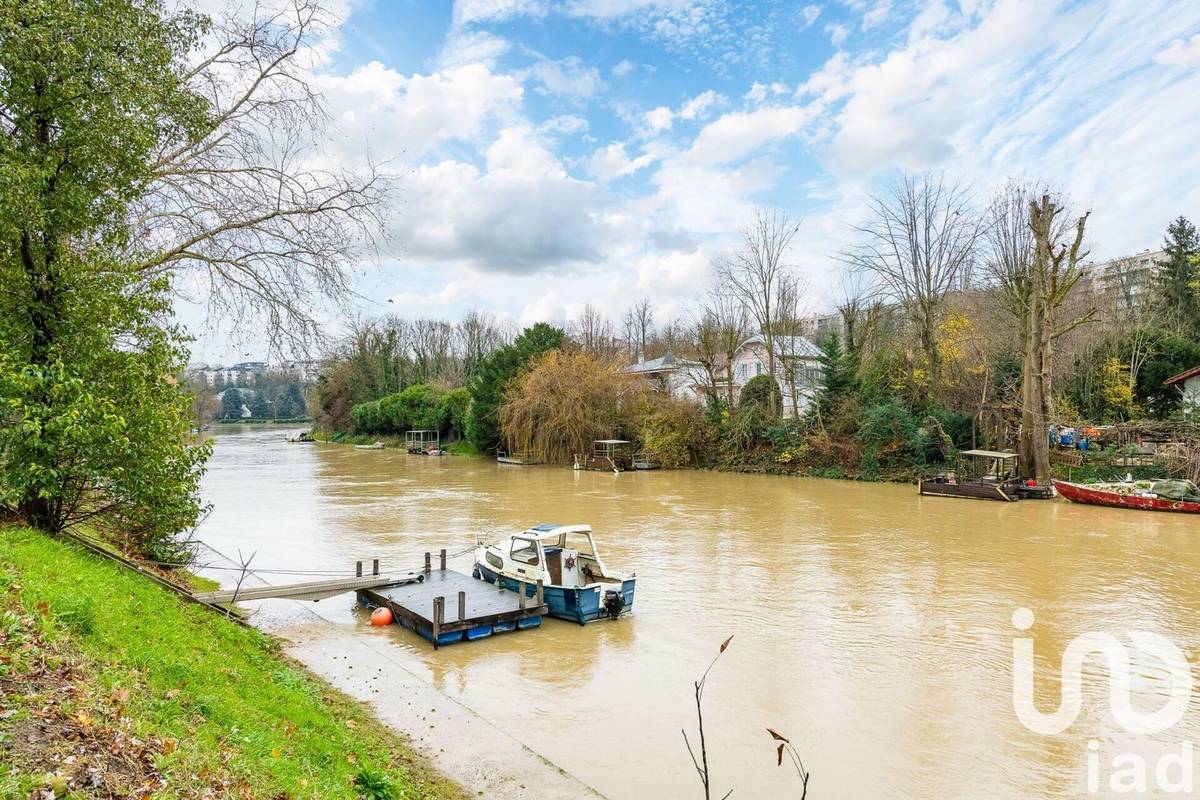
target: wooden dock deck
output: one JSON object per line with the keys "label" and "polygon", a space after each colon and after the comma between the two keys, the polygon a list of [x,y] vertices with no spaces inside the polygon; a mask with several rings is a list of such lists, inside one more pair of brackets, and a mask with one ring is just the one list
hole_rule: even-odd
{"label": "wooden dock deck", "polygon": [[430,556],[426,553],[426,571],[424,581],[379,588],[362,588],[357,591],[359,601],[369,606],[389,608],[396,622],[434,643],[435,648],[459,641],[480,639],[494,634],[537,627],[547,610],[543,602],[542,587],[539,581],[534,598],[528,598],[522,593],[505,591],[492,584],[445,567],[445,551],[441,552],[440,569],[430,570]]}

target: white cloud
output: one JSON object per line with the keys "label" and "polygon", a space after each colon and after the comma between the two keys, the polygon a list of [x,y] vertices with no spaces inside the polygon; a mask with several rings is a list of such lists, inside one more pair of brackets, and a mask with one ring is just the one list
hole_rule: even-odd
{"label": "white cloud", "polygon": [[711,259],[702,249],[698,248],[690,252],[671,251],[664,254],[656,253],[646,255],[639,259],[637,265],[637,285],[640,292],[660,300],[664,296],[688,296],[696,294],[697,289],[708,284],[711,274]]}
{"label": "white cloud", "polygon": [[548,12],[548,6],[545,0],[455,0],[453,13],[454,23],[462,25],[481,22],[494,22],[521,16],[542,16]]}
{"label": "white cloud", "polygon": [[825,30],[829,34],[832,44],[836,47],[840,47],[849,35],[850,30],[846,25],[839,23],[834,23],[826,26]]}
{"label": "white cloud", "polygon": [[328,110],[342,136],[343,156],[352,161],[362,157],[364,143],[387,149],[382,155],[399,155],[411,159],[424,155],[446,139],[473,139],[481,134],[484,124],[490,118],[505,118],[515,113],[523,94],[521,86],[512,76],[494,74],[483,64],[474,64],[448,69],[428,75],[404,75],[377,62],[371,62],[345,76],[319,76],[316,81],[326,97]]}
{"label": "white cloud", "polygon": [[674,115],[670,108],[664,106],[660,106],[645,113],[644,118],[646,123],[652,132],[656,132],[672,128]]}
{"label": "white cloud", "polygon": [[622,176],[631,174],[653,162],[653,157],[645,154],[641,155],[636,158],[630,158],[623,143],[613,142],[608,145],[593,152],[584,162],[584,166],[588,173],[602,182],[608,182]]}
{"label": "white cloud", "polygon": [[693,120],[705,117],[709,110],[722,102],[724,98],[713,90],[708,90],[697,95],[683,104],[677,113],[678,117],[687,120]]}
{"label": "white cloud", "polygon": [[764,83],[754,82],[751,87],[744,96],[744,99],[754,104],[759,104],[766,100],[768,93],[768,88]]}
{"label": "white cloud", "polygon": [[1189,66],[1200,65],[1200,34],[1196,34],[1187,40],[1181,38],[1172,42],[1169,47],[1157,55],[1155,61],[1161,64],[1180,66]]}
{"label": "white cloud", "polygon": [[822,10],[822,6],[815,4],[811,4],[803,7],[801,12],[804,23],[804,27],[810,27],[816,20],[819,16]]}
{"label": "white cloud", "polygon": [[861,27],[864,31],[876,26],[886,19],[891,10],[892,4],[891,0],[878,0],[864,13],[861,23]]}
{"label": "white cloud", "polygon": [[599,185],[571,177],[535,133],[525,126],[504,129],[486,151],[486,168],[451,160],[418,167],[404,180],[402,204],[392,224],[392,239],[403,246],[405,256],[428,261],[464,264],[481,271],[519,274],[536,272],[551,266],[566,267],[583,262],[597,262],[605,258],[621,231],[604,212],[607,201]]}
{"label": "white cloud", "polygon": [[611,72],[614,77],[623,77],[633,72],[636,66],[633,62],[627,59],[623,59],[612,67]]}
{"label": "white cloud", "polygon": [[535,64],[531,70],[533,76],[541,85],[541,90],[545,93],[577,98],[587,98],[593,96],[604,87],[604,83],[595,67],[585,66],[580,58],[575,55],[557,61],[545,60]]}
{"label": "white cloud", "polygon": [[587,119],[578,115],[559,115],[548,119],[539,126],[540,131],[550,134],[573,134],[585,132],[590,127]]}
{"label": "white cloud", "polygon": [[438,60],[439,66],[446,68],[478,63],[493,66],[498,59],[508,51],[509,43],[504,39],[487,32],[473,29],[454,28],[449,32]]}
{"label": "white cloud", "polygon": [[[919,15],[898,45],[878,55],[854,58],[839,52],[796,91],[816,118],[810,135],[826,143],[825,154],[837,185],[866,181],[899,167],[943,170],[972,184],[981,196],[1010,176],[1035,178],[1061,187],[1080,207],[1094,209],[1089,227],[1096,257],[1115,255],[1155,245],[1166,222],[1182,209],[1200,207],[1200,152],[1194,146],[1195,97],[1200,96],[1200,70],[1178,70],[1200,47],[1200,38],[1191,33],[1200,23],[1200,5],[1185,12],[1165,0],[1057,5],[1036,0],[1004,0],[958,12],[942,7],[929,16]],[[861,214],[861,198],[856,198],[845,214]]]}
{"label": "white cloud", "polygon": [[703,128],[694,141],[688,155],[692,160],[712,164],[728,163],[746,157],[768,142],[799,132],[804,124],[810,117],[810,113],[798,106],[769,106],[747,112],[743,111],[727,113]]}
{"label": "white cloud", "polygon": [[568,13],[575,16],[603,19],[611,19],[638,13],[646,14],[653,12],[669,13],[678,12],[686,12],[689,6],[707,6],[711,2],[689,2],[685,0],[569,0],[567,7]]}

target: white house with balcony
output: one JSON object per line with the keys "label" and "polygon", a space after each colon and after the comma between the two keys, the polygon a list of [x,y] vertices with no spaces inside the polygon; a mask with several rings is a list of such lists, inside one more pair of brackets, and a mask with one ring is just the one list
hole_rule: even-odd
{"label": "white house with balcony", "polygon": [[[802,415],[812,403],[820,384],[820,349],[807,338],[800,336],[775,336],[774,341],[776,377],[783,395],[783,414],[788,417],[793,416],[793,405]],[[765,337],[760,334],[747,338],[737,349],[732,358],[734,395],[739,396],[742,389],[752,378],[769,372],[768,350]],[[792,402],[792,389],[793,377],[796,388],[796,403]]]}
{"label": "white house with balcony", "polygon": [[678,399],[700,401],[703,397],[703,387],[705,383],[703,367],[697,362],[679,358],[668,352],[664,357],[640,361],[623,368],[625,372],[643,378],[659,389]]}

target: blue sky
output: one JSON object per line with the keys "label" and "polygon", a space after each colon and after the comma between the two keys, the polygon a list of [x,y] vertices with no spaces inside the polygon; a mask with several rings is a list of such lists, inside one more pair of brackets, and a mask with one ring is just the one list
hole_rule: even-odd
{"label": "blue sky", "polygon": [[[474,307],[520,322],[569,322],[589,302],[616,318],[634,297],[651,297],[661,320],[684,315],[709,283],[711,259],[729,247],[756,205],[777,206],[804,220],[790,261],[809,280],[811,309],[827,308],[838,291],[837,252],[853,242],[852,225],[863,217],[867,199],[903,170],[941,170],[969,184],[980,205],[1008,177],[1041,179],[1064,189],[1080,209],[1092,209],[1089,240],[1097,259],[1158,246],[1167,222],[1177,214],[1200,215],[1200,3],[1156,0],[969,0],[917,3],[900,0],[824,0],[810,3],[659,0],[461,0],[451,3],[405,0],[352,1],[340,7],[314,78],[331,113],[330,140],[321,157],[351,168],[369,158],[396,174],[396,189],[381,247],[356,270],[360,312],[455,317]],[[224,349],[218,336],[202,339],[197,357],[217,357]]]}

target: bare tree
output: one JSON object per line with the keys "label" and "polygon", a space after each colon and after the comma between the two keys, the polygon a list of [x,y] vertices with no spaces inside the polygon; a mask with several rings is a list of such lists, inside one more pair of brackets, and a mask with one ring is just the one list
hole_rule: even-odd
{"label": "bare tree", "polygon": [[868,277],[861,272],[851,271],[843,274],[838,290],[836,307],[841,324],[840,334],[843,341],[844,349],[856,369],[861,366],[863,357],[875,347],[885,310],[878,294],[864,278]]}
{"label": "bare tree", "polygon": [[719,283],[709,291],[703,310],[704,316],[710,318],[712,323],[712,343],[714,368],[720,368],[724,373],[723,387],[725,396],[724,401],[728,407],[734,403],[733,390],[733,360],[738,347],[743,343],[749,334],[750,326],[748,315],[744,306],[731,290]]}
{"label": "bare tree", "polygon": [[702,309],[692,323],[689,331],[691,350],[695,359],[704,373],[705,394],[714,401],[721,401],[720,377],[724,370],[724,355],[721,336],[721,322],[715,313],[706,307]]}
{"label": "bare tree", "polygon": [[251,18],[232,16],[214,21],[201,42],[213,44],[207,52],[197,54],[181,78],[206,106],[190,118],[163,127],[151,185],[132,212],[131,262],[147,275],[188,271],[206,291],[211,312],[234,320],[264,321],[274,346],[305,352],[319,333],[317,311],[326,299],[340,300],[348,294],[348,269],[379,228],[386,181],[370,163],[357,173],[320,167],[319,149],[325,118],[320,99],[309,81],[306,63],[313,45],[328,28],[328,18],[316,0],[293,0],[280,12],[255,6]]}
{"label": "bare tree", "polygon": [[505,331],[491,314],[472,310],[466,313],[455,329],[457,348],[461,356],[462,364],[462,379],[467,382],[474,376],[486,358],[492,353],[507,343]]}
{"label": "bare tree", "polygon": [[842,255],[843,263],[870,276],[885,296],[899,305],[916,331],[929,373],[927,396],[934,401],[940,389],[941,361],[937,345],[937,329],[947,294],[965,283],[974,261],[976,246],[982,230],[981,220],[970,208],[966,192],[959,184],[947,182],[943,175],[905,175],[886,196],[875,196],[871,202],[872,219],[855,229],[862,240],[856,247]]}
{"label": "bare tree", "polygon": [[1025,474],[1043,482],[1050,478],[1049,448],[1047,426],[1051,419],[1053,346],[1057,338],[1093,318],[1095,308],[1090,308],[1064,324],[1059,324],[1058,311],[1083,274],[1079,263],[1088,253],[1082,248],[1089,211],[1076,219],[1072,234],[1060,220],[1066,204],[1044,191],[1040,198],[1029,202],[1029,221],[1034,247],[1029,270],[1027,329],[1023,337],[1024,343],[1021,404],[1020,461]]}
{"label": "bare tree", "polygon": [[783,382],[789,389],[792,416],[798,419],[800,415],[800,391],[811,389],[812,377],[807,369],[808,341],[803,337],[804,327],[802,319],[808,284],[799,276],[788,273],[780,276],[772,326],[774,335],[773,340],[776,359]]}
{"label": "bare tree", "polygon": [[[754,218],[742,231],[742,246],[728,256],[717,261],[716,267],[719,280],[732,291],[745,307],[760,329],[767,349],[768,373],[777,378],[775,354],[775,310],[782,276],[789,270],[785,260],[800,223],[781,211],[758,209]],[[770,410],[773,416],[780,410],[774,408],[775,398],[771,393]]]}
{"label": "bare tree", "polygon": [[639,361],[644,360],[647,356],[647,345],[653,330],[654,311],[651,302],[646,298],[640,298],[627,310],[623,321],[628,348],[632,359]]}
{"label": "bare tree", "polygon": [[612,359],[618,355],[620,348],[615,336],[612,323],[599,309],[589,303],[584,306],[579,318],[571,327],[571,336],[587,354],[605,359]]}
{"label": "bare tree", "polygon": [[452,378],[455,365],[455,354],[453,348],[455,339],[454,328],[450,323],[443,320],[418,319],[410,323],[412,332],[411,344],[413,361],[414,382],[427,382],[433,380],[447,380]]}

